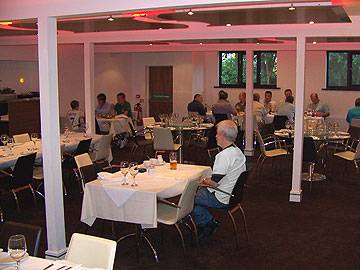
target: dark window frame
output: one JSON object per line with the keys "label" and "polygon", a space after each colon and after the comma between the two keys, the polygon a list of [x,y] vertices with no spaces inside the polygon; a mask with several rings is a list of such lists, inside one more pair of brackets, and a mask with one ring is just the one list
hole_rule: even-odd
{"label": "dark window frame", "polygon": [[[219,51],[218,56],[218,63],[219,79],[218,77],[219,83],[219,88],[246,88],[246,83],[247,82],[243,81],[242,75],[242,71],[244,63],[242,60],[244,55],[245,57],[246,55],[246,51]],[[237,79],[238,83],[236,84],[223,84],[221,80],[222,70],[222,54],[225,53],[236,53],[239,55],[237,56],[238,62],[238,74]],[[275,85],[261,84],[261,54],[266,53],[274,53],[277,57],[277,51],[254,51],[254,57],[256,54],[257,61],[256,74],[257,74],[256,78],[256,82],[253,82],[253,84],[254,88],[259,89],[257,88],[264,89],[278,89],[277,84],[277,75],[276,78],[276,83]]]}
{"label": "dark window frame", "polygon": [[[327,51],[326,62],[326,88],[323,90],[343,90],[356,91],[360,90],[360,84],[353,84],[352,81],[352,59],[353,55],[360,55],[360,51],[350,50],[337,50],[333,51]],[[329,83],[329,58],[331,53],[347,53],[347,62],[348,60],[347,67],[347,85],[345,86],[330,86]]]}

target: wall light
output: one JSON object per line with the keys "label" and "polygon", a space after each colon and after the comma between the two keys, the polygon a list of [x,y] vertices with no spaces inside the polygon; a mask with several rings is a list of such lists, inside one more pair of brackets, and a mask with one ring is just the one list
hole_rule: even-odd
{"label": "wall light", "polygon": [[113,22],[115,19],[111,16],[110,15],[107,19],[108,21]]}
{"label": "wall light", "polygon": [[229,23],[226,24],[227,27],[231,27],[232,25]]}
{"label": "wall light", "polygon": [[316,22],[312,21],[309,21],[309,24],[314,24]]}
{"label": "wall light", "polygon": [[20,79],[19,77],[19,83],[24,84],[25,80],[25,79],[21,77]]}
{"label": "wall light", "polygon": [[194,15],[194,12],[190,9],[188,13],[187,14],[191,16]]}

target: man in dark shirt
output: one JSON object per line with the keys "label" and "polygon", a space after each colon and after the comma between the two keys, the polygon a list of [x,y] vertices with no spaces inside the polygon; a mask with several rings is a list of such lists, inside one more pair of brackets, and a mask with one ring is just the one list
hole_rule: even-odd
{"label": "man in dark shirt", "polygon": [[131,118],[132,118],[132,114],[130,102],[126,101],[125,94],[123,93],[119,93],[117,96],[117,102],[114,109],[115,109],[117,115],[118,114],[124,114]]}
{"label": "man in dark shirt", "polygon": [[202,116],[205,116],[206,114],[206,110],[203,104],[203,96],[199,94],[197,94],[194,96],[194,100],[188,104],[187,108],[188,112],[195,112]]}

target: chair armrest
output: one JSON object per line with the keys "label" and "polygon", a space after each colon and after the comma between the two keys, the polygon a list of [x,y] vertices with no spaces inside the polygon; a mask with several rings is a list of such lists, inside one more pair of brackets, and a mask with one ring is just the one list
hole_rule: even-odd
{"label": "chair armrest", "polygon": [[223,190],[213,186],[205,185],[201,184],[200,186],[205,187],[207,187],[223,193],[232,197],[234,196],[234,195]]}
{"label": "chair armrest", "polygon": [[158,198],[157,201],[161,203],[163,203],[167,205],[171,206],[175,208],[179,208],[180,209],[181,207],[174,203],[167,200]]}
{"label": "chair armrest", "polygon": [[10,173],[6,171],[2,170],[0,170],[0,174],[1,173],[7,176],[13,177],[14,176]]}

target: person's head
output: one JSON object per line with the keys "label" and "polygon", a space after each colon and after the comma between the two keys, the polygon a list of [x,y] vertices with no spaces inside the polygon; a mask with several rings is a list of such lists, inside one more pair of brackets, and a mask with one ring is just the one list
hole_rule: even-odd
{"label": "person's head", "polygon": [[125,102],[126,98],[125,94],[121,92],[117,94],[117,102],[122,104],[123,103]]}
{"label": "person's head", "polygon": [[355,105],[356,107],[360,107],[360,97],[355,100]]}
{"label": "person's head", "polygon": [[217,129],[216,140],[218,145],[223,148],[230,144],[235,142],[237,137],[238,131],[237,125],[231,120],[223,120],[216,125]]}
{"label": "person's head", "polygon": [[71,101],[70,105],[72,110],[78,110],[79,108],[79,101],[75,100]]}
{"label": "person's head", "polygon": [[240,92],[239,97],[239,101],[244,102],[246,101],[246,92]]}
{"label": "person's head", "polygon": [[286,89],[284,92],[285,97],[292,96],[292,90],[290,89]]}
{"label": "person's head", "polygon": [[223,91],[225,90],[220,90],[218,94],[219,95],[219,99],[222,100],[227,100],[228,96],[227,92]]}
{"label": "person's head", "polygon": [[292,96],[288,96],[287,98],[286,96],[285,102],[293,104],[294,100],[294,97]]}
{"label": "person's head", "polygon": [[105,104],[106,100],[106,95],[103,93],[101,93],[97,95],[97,97],[98,105],[101,106]]}
{"label": "person's head", "polygon": [[272,92],[270,91],[265,91],[265,102],[270,102],[272,99]]}
{"label": "person's head", "polygon": [[260,95],[258,93],[254,93],[253,96],[253,100],[259,102],[260,100]]}
{"label": "person's head", "polygon": [[203,103],[203,96],[199,94],[195,94],[194,97],[194,101],[196,101],[202,103]]}
{"label": "person's head", "polygon": [[312,102],[312,103],[317,104],[319,103],[319,98],[317,93],[312,93],[310,96],[310,98]]}

